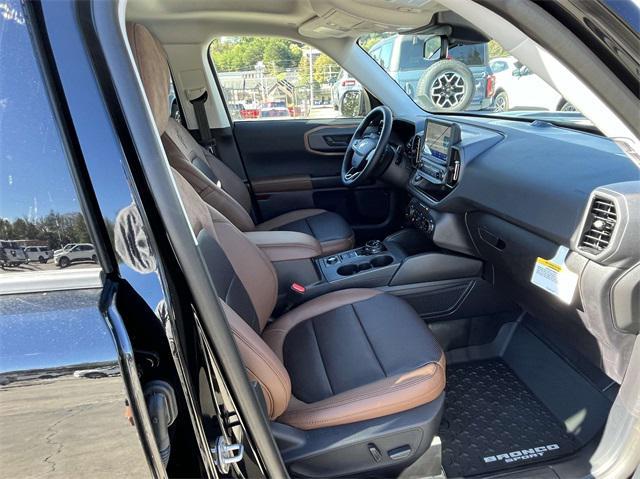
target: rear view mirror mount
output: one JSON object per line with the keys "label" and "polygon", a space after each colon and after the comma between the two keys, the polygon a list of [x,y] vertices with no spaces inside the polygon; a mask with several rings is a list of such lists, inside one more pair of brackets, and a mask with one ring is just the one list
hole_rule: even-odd
{"label": "rear view mirror mount", "polygon": [[[440,55],[440,60],[447,58],[451,46],[470,44],[487,43],[490,39],[486,35],[460,16],[450,11],[434,13],[430,24],[407,33],[408,34],[428,35],[432,38],[436,36],[440,37],[441,42]],[[426,39],[423,51],[423,55],[428,58],[427,44],[430,39]]]}

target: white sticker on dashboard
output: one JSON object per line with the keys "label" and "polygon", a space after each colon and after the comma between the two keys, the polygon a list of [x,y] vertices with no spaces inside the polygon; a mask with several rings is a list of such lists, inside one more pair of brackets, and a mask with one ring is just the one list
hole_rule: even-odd
{"label": "white sticker on dashboard", "polygon": [[577,274],[569,270],[565,262],[569,249],[564,246],[560,246],[552,259],[546,259],[539,257],[536,260],[531,278],[532,283],[557,297],[567,304],[571,303],[577,286],[578,278]]}

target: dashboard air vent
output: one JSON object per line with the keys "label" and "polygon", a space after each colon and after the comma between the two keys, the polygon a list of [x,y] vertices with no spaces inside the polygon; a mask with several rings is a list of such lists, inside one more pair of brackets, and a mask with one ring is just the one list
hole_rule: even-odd
{"label": "dashboard air vent", "polygon": [[609,245],[617,220],[617,214],[615,205],[612,200],[595,196],[585,223],[585,229],[581,240],[580,247],[590,253],[597,254],[604,250]]}

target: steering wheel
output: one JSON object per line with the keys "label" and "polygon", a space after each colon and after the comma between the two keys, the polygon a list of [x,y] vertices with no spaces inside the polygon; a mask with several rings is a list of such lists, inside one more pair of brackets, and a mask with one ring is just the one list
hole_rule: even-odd
{"label": "steering wheel", "polygon": [[[382,159],[391,134],[393,118],[391,110],[383,105],[371,110],[362,121],[354,133],[344,156],[341,172],[341,178],[344,186],[353,186],[361,183],[371,176]],[[370,126],[377,126],[376,131],[371,131]]]}

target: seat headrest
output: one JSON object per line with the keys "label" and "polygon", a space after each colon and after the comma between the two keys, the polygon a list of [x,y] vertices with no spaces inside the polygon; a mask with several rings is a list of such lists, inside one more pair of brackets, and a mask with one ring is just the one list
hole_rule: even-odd
{"label": "seat headrest", "polygon": [[156,126],[160,134],[163,134],[167,126],[170,114],[168,100],[170,76],[170,71],[165,52],[161,44],[151,32],[144,26],[140,24],[128,23],[126,27],[128,38],[147,98],[151,108]]}

